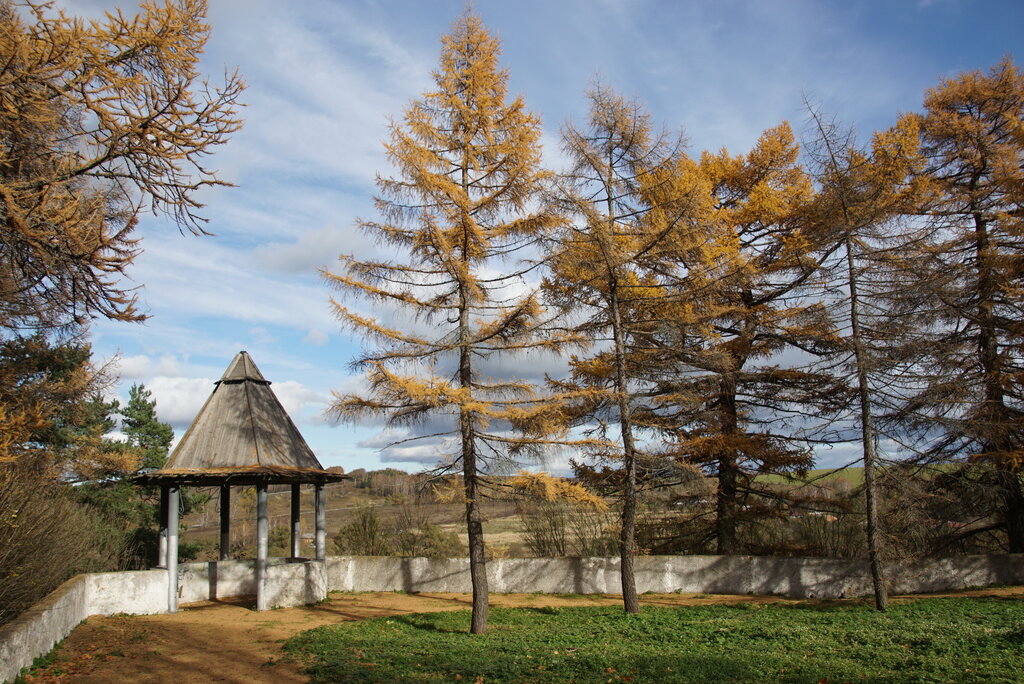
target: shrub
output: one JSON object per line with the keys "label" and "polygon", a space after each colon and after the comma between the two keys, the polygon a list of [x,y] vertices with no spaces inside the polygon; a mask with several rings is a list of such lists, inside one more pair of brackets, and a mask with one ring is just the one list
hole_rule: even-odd
{"label": "shrub", "polygon": [[55,482],[30,464],[0,466],[0,624],[9,621],[77,573],[118,569],[117,559],[123,556],[122,542],[103,533],[102,524],[92,509],[77,502],[66,484]]}
{"label": "shrub", "polygon": [[358,508],[353,519],[341,528],[333,540],[335,548],[340,554],[375,556],[415,556],[444,558],[465,555],[465,551],[456,533],[444,530],[426,519],[418,505],[403,504],[394,518],[384,521],[374,505],[366,505]]}

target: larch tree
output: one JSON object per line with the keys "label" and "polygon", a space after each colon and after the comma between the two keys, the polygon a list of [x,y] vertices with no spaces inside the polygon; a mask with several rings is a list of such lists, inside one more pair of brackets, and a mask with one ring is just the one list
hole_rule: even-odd
{"label": "larch tree", "polygon": [[481,510],[482,475],[531,449],[534,443],[510,428],[536,410],[532,386],[521,381],[489,379],[481,369],[481,363],[533,347],[557,344],[557,337],[537,338],[534,334],[542,306],[523,279],[532,266],[512,267],[518,254],[558,221],[555,216],[540,209],[537,199],[546,175],[540,168],[540,123],[519,98],[508,100],[506,72],[498,67],[499,45],[476,15],[466,13],[443,39],[439,68],[434,73],[435,88],[407,108],[401,122],[392,124],[386,151],[400,177],[378,178],[380,221],[362,221],[362,229],[400,254],[405,260],[365,260],[343,255],[343,272],[325,277],[347,297],[361,297],[380,310],[407,317],[404,322],[389,322],[385,314],[367,315],[342,302],[333,303],[342,324],[373,342],[353,364],[364,371],[370,387],[364,396],[338,396],[332,410],[341,418],[383,417],[388,425],[400,427],[435,414],[452,416],[455,424],[429,434],[453,446],[445,467],[461,468],[473,590],[472,633],[483,633],[487,626],[488,595]]}
{"label": "larch tree", "polygon": [[[651,307],[663,294],[648,264],[656,259],[661,243],[686,227],[687,211],[659,212],[660,222],[649,221],[653,208],[643,190],[657,182],[661,168],[672,163],[681,142],[652,132],[649,117],[640,106],[600,86],[589,92],[590,114],[586,128],[580,129],[570,124],[563,131],[563,147],[573,166],[560,180],[555,198],[561,211],[572,218],[550,244],[544,288],[550,302],[564,309],[575,335],[590,341],[592,355],[571,357],[571,378],[553,383],[565,402],[564,419],[574,425],[595,434],[597,441],[588,449],[597,461],[616,465],[611,471],[615,489],[621,497],[620,565],[624,610],[629,613],[640,612],[634,575],[639,460],[644,456],[636,434],[646,426],[637,417],[644,387],[648,384],[642,349],[636,342],[642,331],[659,325],[651,315]],[[585,463],[577,463],[577,471],[596,472]],[[674,206],[678,210],[685,204],[679,199]]]}
{"label": "larch tree", "polygon": [[[891,295],[893,282],[887,276],[889,260],[903,249],[898,219],[915,208],[922,191],[914,176],[921,169],[917,143],[918,128],[910,118],[904,116],[896,126],[874,135],[870,151],[857,148],[852,132],[843,130],[808,104],[808,109],[816,134],[810,154],[816,168],[815,176],[819,189],[816,204],[816,219],[838,246],[833,260],[827,264],[832,316],[846,343],[837,348],[838,371],[851,378],[853,424],[858,425],[864,475],[865,525],[869,568],[877,610],[886,611],[888,598],[880,557],[876,443],[879,433],[874,424],[877,409],[891,405],[885,392],[878,391],[879,384],[887,385],[881,371],[894,363],[884,353],[894,336],[904,332],[886,303]],[[828,358],[826,363],[835,365],[837,358]]]}
{"label": "larch tree", "polygon": [[834,380],[809,368],[807,360],[834,348],[838,341],[824,306],[807,292],[824,258],[818,233],[806,215],[814,194],[810,177],[797,162],[799,149],[788,123],[764,132],[749,155],[732,156],[725,150],[703,154],[699,166],[714,205],[706,227],[667,258],[674,261],[671,310],[661,315],[665,323],[651,339],[660,340],[661,354],[658,394],[674,453],[681,461],[701,468],[718,480],[713,528],[708,532],[723,555],[742,551],[738,531],[745,520],[782,511],[755,481],[758,473],[799,471],[811,465],[810,445],[797,437],[809,419],[826,409],[838,390]]}
{"label": "larch tree", "polygon": [[911,115],[920,129],[920,143],[932,196],[918,216],[925,223],[916,244],[921,246],[903,261],[909,287],[902,297],[923,321],[914,346],[920,353],[903,391],[905,400],[898,415],[928,443],[923,450],[930,458],[987,465],[998,503],[996,526],[1006,532],[1009,552],[1024,553],[1024,492],[1021,481],[1024,455],[1024,369],[1021,352],[1024,341],[1024,128],[1024,73],[1007,57],[987,73],[969,72],[944,80],[926,94],[923,114]]}
{"label": "larch tree", "polygon": [[138,17],[111,12],[102,20],[87,22],[54,10],[51,3],[26,2],[20,9],[12,0],[0,0],[0,315],[0,334],[74,327],[96,316],[128,321],[140,320],[135,294],[119,280],[140,249],[132,233],[138,213],[146,208],[170,216],[181,230],[204,233],[197,191],[204,187],[225,184],[206,165],[206,158],[241,126],[236,103],[243,86],[237,75],[228,75],[222,87],[212,88],[199,72],[199,57],[208,36],[205,0],[144,4]]}

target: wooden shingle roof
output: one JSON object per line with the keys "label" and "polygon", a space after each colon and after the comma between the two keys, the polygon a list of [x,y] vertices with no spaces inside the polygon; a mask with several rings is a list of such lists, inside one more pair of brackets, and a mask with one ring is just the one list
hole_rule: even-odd
{"label": "wooden shingle roof", "polygon": [[247,352],[243,351],[236,355],[221,378],[215,384],[214,390],[176,447],[163,468],[138,477],[144,483],[173,483],[206,485],[221,484],[249,484],[257,482],[321,482],[340,479],[344,476],[324,470],[296,426]]}

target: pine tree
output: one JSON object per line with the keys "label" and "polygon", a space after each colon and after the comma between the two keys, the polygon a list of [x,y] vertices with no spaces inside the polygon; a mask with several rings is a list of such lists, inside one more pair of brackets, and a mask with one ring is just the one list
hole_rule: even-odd
{"label": "pine tree", "polygon": [[386,153],[399,172],[399,178],[378,178],[380,221],[363,221],[362,229],[395,250],[405,261],[371,261],[343,256],[344,273],[324,275],[346,296],[365,298],[377,309],[405,320],[390,322],[335,301],[335,309],[343,324],[373,343],[353,364],[363,369],[370,388],[365,396],[339,395],[333,409],[343,419],[382,415],[390,426],[403,426],[433,414],[452,416],[454,426],[428,436],[453,446],[445,467],[461,467],[473,589],[472,633],[486,631],[488,595],[480,502],[484,473],[531,449],[532,442],[510,430],[510,424],[532,414],[533,388],[521,381],[488,379],[479,364],[536,346],[554,346],[558,339],[537,340],[532,337],[541,308],[537,295],[523,291],[526,267],[511,272],[507,264],[556,222],[556,217],[533,209],[545,175],[540,169],[540,124],[519,98],[507,101],[507,73],[498,66],[499,45],[476,16],[467,12],[442,39],[440,66],[434,74],[435,89],[407,107],[402,121],[392,125]]}
{"label": "pine tree", "polygon": [[133,384],[129,391],[129,400],[120,412],[122,419],[122,431],[126,436],[128,444],[142,450],[140,468],[161,468],[166,461],[169,449],[174,437],[173,427],[159,420],[156,413],[156,401],[152,399],[152,393],[141,384]]}
{"label": "pine tree", "polygon": [[91,346],[78,338],[58,343],[39,334],[26,338],[16,337],[0,343],[0,465],[19,463],[45,473],[49,478],[76,481],[100,479],[134,472],[139,464],[135,452],[123,449],[103,438],[113,426],[109,415],[117,406],[97,398],[109,381],[102,372],[91,364]]}
{"label": "pine tree", "polygon": [[913,347],[919,353],[904,379],[902,418],[927,445],[923,451],[932,459],[974,462],[990,466],[1001,504],[998,525],[1006,531],[1009,552],[1024,553],[1024,493],[1021,482],[1024,427],[1021,350],[1024,338],[1024,164],[1024,75],[1007,57],[987,73],[969,72],[943,81],[925,94],[924,113],[912,116],[920,130],[921,152],[927,160],[926,176],[932,195],[922,212],[926,221],[914,244],[920,247],[901,261],[908,287],[902,296],[904,310],[921,322]]}

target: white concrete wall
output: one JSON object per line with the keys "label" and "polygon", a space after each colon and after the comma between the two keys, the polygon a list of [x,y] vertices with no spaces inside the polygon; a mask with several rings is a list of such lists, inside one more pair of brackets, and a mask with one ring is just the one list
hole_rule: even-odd
{"label": "white concrete wall", "polygon": [[70,579],[53,592],[13,621],[0,628],[0,682],[11,682],[19,673],[22,667],[30,665],[35,658],[48,652],[88,616],[88,602],[89,584],[88,575],[81,575]]}
{"label": "white concrete wall", "polygon": [[[799,598],[832,598],[867,595],[872,592],[865,562],[828,559],[737,556],[648,556],[635,559],[638,592],[673,593],[777,594]],[[99,614],[149,614],[166,612],[167,573],[163,570],[82,575],[74,577],[14,621],[0,628],[0,682],[10,681],[37,656],[47,653],[86,617]],[[283,559],[272,559],[268,567],[268,607],[281,607],[312,604],[326,597],[328,590],[369,591],[471,592],[468,559],[393,558],[389,557],[332,557],[323,562],[288,563]],[[498,559],[488,562],[489,590],[495,593],[620,593],[618,558],[552,558],[546,559]],[[1024,555],[1001,556],[964,556],[887,566],[886,571],[893,594],[933,592],[1001,584],[1024,584]],[[254,561],[224,561],[215,563],[192,563],[179,565],[179,600],[183,603],[255,594]]]}
{"label": "white concrete wall", "polygon": [[[871,587],[866,562],[830,559],[738,556],[645,556],[635,560],[635,573],[638,592],[672,593],[776,594],[799,598],[838,598],[871,594]],[[468,559],[440,559],[373,557],[334,557],[326,559],[328,583],[330,590],[365,591],[471,592]],[[489,590],[496,593],[621,593],[618,558],[550,558],[546,559],[496,559],[487,563]],[[964,556],[887,567],[893,593],[920,593],[999,584],[1024,584],[1024,556]]]}
{"label": "white concrete wall", "polygon": [[191,563],[180,565],[179,586],[179,603],[186,603],[238,596],[250,596],[256,594],[255,561],[250,560]]}
{"label": "white concrete wall", "polygon": [[90,615],[109,615],[121,613],[132,614],[155,614],[167,612],[167,570],[153,569],[154,570],[100,573],[79,576],[87,579],[89,589],[86,618]]}
{"label": "white concrete wall", "polygon": [[[0,682],[10,682],[38,656],[46,654],[86,618],[93,615],[130,614],[155,614],[167,612],[167,571],[160,569],[143,571],[87,574],[74,577],[16,619],[0,628]],[[183,603],[220,598],[255,594],[254,561],[227,561],[216,563],[188,563],[179,566],[179,601]],[[289,563],[284,559],[272,559],[268,569],[268,607],[283,607],[312,604],[326,597],[328,589],[324,562]]]}
{"label": "white concrete wall", "polygon": [[[253,596],[256,592],[254,560],[182,564],[180,572],[179,583],[179,601],[184,603],[238,596]],[[270,558],[267,570],[267,607],[274,608],[313,604],[327,597],[328,589],[325,563],[318,561],[291,563],[281,558]]]}

